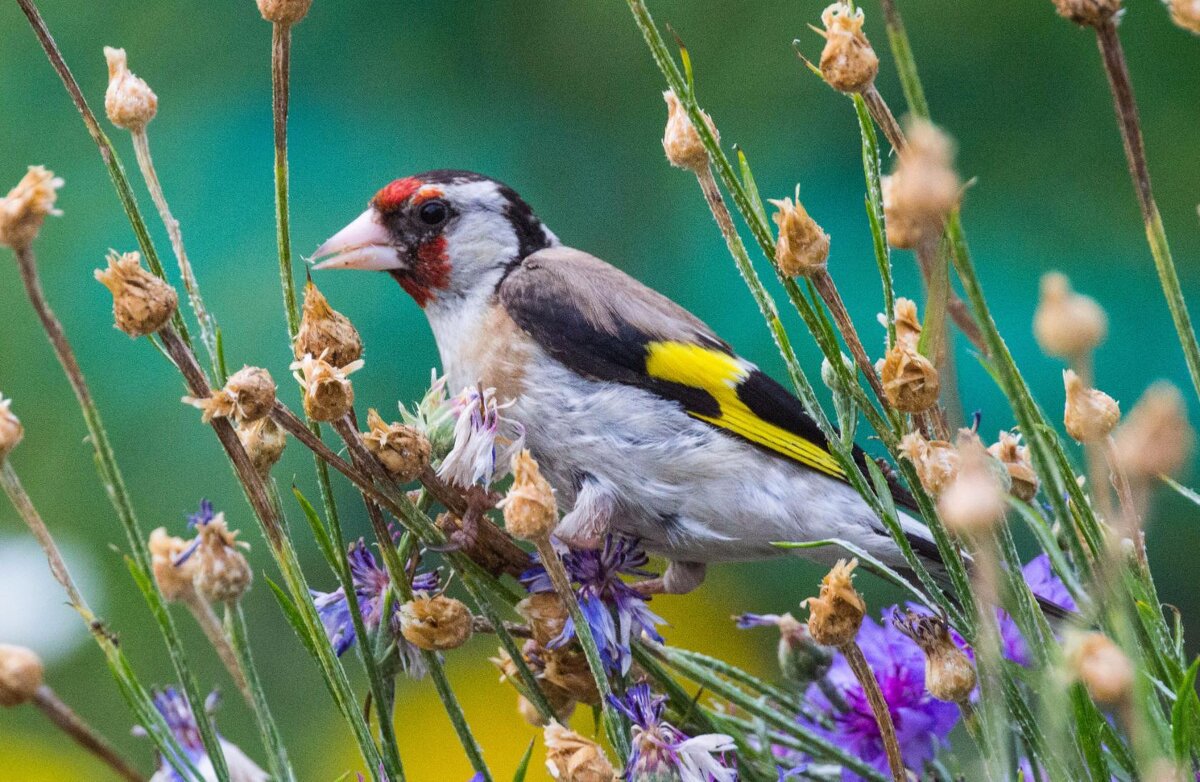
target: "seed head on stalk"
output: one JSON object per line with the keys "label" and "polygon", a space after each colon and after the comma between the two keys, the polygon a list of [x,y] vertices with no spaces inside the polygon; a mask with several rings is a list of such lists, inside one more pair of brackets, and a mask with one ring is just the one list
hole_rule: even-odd
{"label": "seed head on stalk", "polygon": [[0,201],[0,244],[17,251],[27,248],[37,236],[47,215],[59,216],[63,213],[55,207],[57,192],[65,182],[43,166],[29,166],[26,175]]}

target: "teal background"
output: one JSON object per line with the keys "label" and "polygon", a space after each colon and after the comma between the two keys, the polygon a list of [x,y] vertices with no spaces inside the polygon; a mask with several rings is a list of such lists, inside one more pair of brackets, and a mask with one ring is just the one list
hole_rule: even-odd
{"label": "teal background", "polygon": [[[478,169],[514,185],[564,241],[605,258],[686,305],[779,378],[782,367],[690,176],[666,165],[659,142],[665,114],[661,80],[623,2],[377,2],[320,0],[294,34],[291,139],[293,243],[302,255],[358,214],[374,190],[398,176],[438,167]],[[959,170],[976,179],[966,198],[965,219],[977,265],[1001,328],[1043,406],[1054,414],[1063,404],[1059,363],[1040,355],[1029,332],[1039,276],[1059,268],[1108,309],[1112,335],[1097,357],[1098,383],[1129,408],[1148,382],[1163,376],[1187,388],[1185,369],[1147,251],[1093,37],[1056,18],[1049,2],[913,1],[902,4],[935,117],[959,139]],[[67,180],[58,202],[65,216],[48,221],[37,247],[47,292],[71,336],[100,403],[144,527],[166,526],[178,534],[201,496],[211,497],[252,544],[260,581],[245,599],[258,658],[302,779],[332,779],[355,766],[353,749],[318,676],[261,581],[273,571],[264,544],[214,439],[180,398],[181,382],[152,349],[111,329],[110,298],[90,277],[108,248],[134,249],[133,238],[90,139],[14,3],[0,5],[0,186],[15,184],[28,164],[43,163]],[[106,77],[102,45],[127,47],[132,69],[151,83],[161,102],[149,132],[157,166],[210,307],[221,321],[231,362],[266,365],[293,404],[274,239],[268,26],[250,2],[44,1],[41,9],[92,104],[101,109]],[[812,31],[824,2],[660,0],[650,9],[684,38],[694,57],[700,96],[725,139],[746,149],[765,197],[789,196],[798,181],[806,207],[834,238],[830,268],[867,342],[878,351],[880,292],[864,216],[858,131],[850,104],[806,71],[790,48],[794,37],[814,59],[822,42]],[[11,459],[147,683],[168,683],[172,675],[160,641],[120,559],[120,529],[94,475],[78,409],[21,293],[14,264],[0,251],[0,386],[26,425],[28,438]],[[1200,138],[1200,40],[1172,26],[1160,2],[1132,0],[1121,29],[1141,107],[1152,174],[1186,294],[1200,307]],[[14,511],[0,507],[0,628],[53,660],[47,679],[69,702],[147,767],[149,743],[128,737],[129,717],[99,656],[54,590]],[[773,638],[732,633],[729,613],[792,610],[820,574],[807,564],[785,561],[718,568],[697,594],[653,601],[672,623],[667,638],[771,673]],[[388,410],[421,394],[437,356],[421,313],[385,275],[328,274],[318,280],[334,305],[353,318],[365,337],[367,368],[355,377],[360,405]],[[506,777],[534,733],[512,714],[513,695],[484,660],[495,645],[481,638],[450,657],[449,667],[496,772]],[[29,710],[0,711],[0,780],[108,779]],[[466,779],[470,773],[427,682],[405,687],[397,718],[411,780]],[[1148,537],[1161,595],[1193,621],[1200,620],[1192,553],[1200,536],[1194,507],[1160,495]],[[986,435],[1013,424],[1001,395],[960,346],[965,407],[982,411]],[[875,3],[867,3],[867,30],[883,59],[879,88],[897,110],[903,104]],[[221,730],[261,761],[251,718],[232,694],[220,716]],[[232,689],[185,614],[180,612],[202,682]],[[311,462],[294,443],[274,475],[312,491]],[[910,256],[896,254],[897,291],[914,297],[921,290]],[[791,312],[784,315],[814,379],[819,354]],[[333,587],[313,545],[298,533],[313,585]],[[134,183],[165,261],[173,267],[165,236],[140,181]],[[350,533],[368,532],[360,507],[344,485],[339,488]],[[879,608],[898,597],[866,576],[867,597]],[[128,168],[136,169],[126,133],[111,129]]]}

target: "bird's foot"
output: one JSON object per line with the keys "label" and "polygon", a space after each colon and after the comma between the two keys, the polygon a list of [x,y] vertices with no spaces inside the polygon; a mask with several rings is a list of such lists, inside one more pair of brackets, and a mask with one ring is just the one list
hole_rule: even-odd
{"label": "bird's foot", "polygon": [[597,550],[603,547],[604,540],[611,528],[617,505],[614,496],[594,480],[588,479],[583,482],[572,510],[564,515],[555,529],[554,534],[559,541],[573,549]]}
{"label": "bird's foot", "polygon": [[706,574],[706,564],[697,562],[685,562],[671,561],[661,576],[634,583],[632,587],[645,597],[649,597],[656,594],[685,594],[694,590],[704,581]]}

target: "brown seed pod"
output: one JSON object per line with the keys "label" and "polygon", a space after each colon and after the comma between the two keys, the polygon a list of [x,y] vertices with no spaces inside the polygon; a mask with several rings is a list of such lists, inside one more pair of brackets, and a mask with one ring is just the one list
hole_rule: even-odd
{"label": "brown seed pod", "polygon": [[419,648],[431,651],[438,651],[456,648],[464,644],[472,635],[473,618],[468,608],[459,600],[442,595],[427,598],[419,595],[400,606],[401,632],[405,639]]}
{"label": "brown seed pod", "polygon": [[113,310],[116,328],[135,338],[156,332],[167,324],[177,308],[178,298],[176,291],[166,282],[141,267],[139,252],[119,254],[111,250],[107,258],[109,268],[95,270],[94,275],[113,295]]}
{"label": "brown seed pod", "polygon": [[809,597],[801,603],[801,607],[807,607],[810,612],[807,625],[813,640],[822,645],[840,647],[854,641],[863,620],[866,608],[865,602],[853,586],[852,579],[853,571],[858,565],[857,559],[847,561],[841,558],[822,580],[818,597]]}

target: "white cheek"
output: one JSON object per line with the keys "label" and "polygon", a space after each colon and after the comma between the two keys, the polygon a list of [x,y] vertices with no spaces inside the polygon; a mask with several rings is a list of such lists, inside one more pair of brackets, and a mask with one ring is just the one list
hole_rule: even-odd
{"label": "white cheek", "polygon": [[513,227],[502,214],[490,211],[478,211],[459,217],[446,234],[448,251],[452,272],[452,287],[463,293],[479,284],[483,284],[494,274],[498,275],[508,262],[517,255],[519,245]]}

